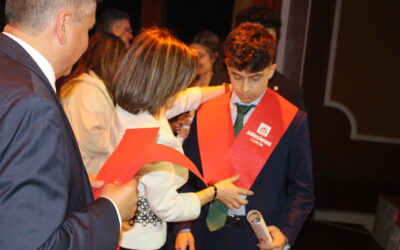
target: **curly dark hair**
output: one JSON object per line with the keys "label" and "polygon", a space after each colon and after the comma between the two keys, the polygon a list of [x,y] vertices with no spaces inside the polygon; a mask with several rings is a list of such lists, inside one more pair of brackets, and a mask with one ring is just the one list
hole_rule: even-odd
{"label": "curly dark hair", "polygon": [[225,63],[229,66],[240,70],[245,70],[249,72],[259,72],[271,64],[275,54],[276,40],[261,24],[245,22],[239,25],[238,27],[231,31],[227,38],[224,46],[225,58]]}
{"label": "curly dark hair", "polygon": [[281,21],[278,15],[277,16],[273,10],[263,6],[252,6],[238,12],[235,19],[236,21],[236,26],[238,26],[242,23],[247,22],[259,23],[261,24],[266,28],[270,28],[275,30],[278,40],[280,35]]}

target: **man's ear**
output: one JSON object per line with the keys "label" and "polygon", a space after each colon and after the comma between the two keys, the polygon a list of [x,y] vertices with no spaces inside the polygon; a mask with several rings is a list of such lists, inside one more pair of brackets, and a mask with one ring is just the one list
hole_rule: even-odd
{"label": "man's ear", "polygon": [[275,72],[277,67],[277,64],[275,63],[273,64],[272,64],[269,66],[268,79],[271,79]]}
{"label": "man's ear", "polygon": [[57,16],[56,21],[56,25],[55,30],[58,40],[61,45],[65,45],[67,42],[68,33],[67,33],[69,29],[68,29],[71,23],[72,15],[70,11],[61,11]]}

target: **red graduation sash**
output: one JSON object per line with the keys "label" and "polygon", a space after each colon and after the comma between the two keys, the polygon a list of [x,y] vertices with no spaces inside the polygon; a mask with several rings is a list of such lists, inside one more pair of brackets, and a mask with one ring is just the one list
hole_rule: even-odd
{"label": "red graduation sash", "polygon": [[[96,178],[97,180],[102,180],[106,183],[111,183],[117,181],[123,184],[131,180],[144,164],[160,161],[168,161],[182,166],[188,169],[198,176],[202,181],[203,179],[200,173],[194,164],[184,155],[180,152],[170,147],[160,144],[154,144],[158,133],[159,127],[153,128],[127,129],[124,134],[121,141],[102,167]],[[93,189],[94,196],[97,198],[101,191],[101,189]]]}
{"label": "red graduation sash", "polygon": [[239,173],[240,178],[235,184],[238,186],[249,189],[253,184],[258,175],[293,119],[298,110],[298,108],[269,88],[249,119],[236,138],[234,134],[230,109],[230,92],[224,95],[214,99],[201,106],[198,112],[197,126],[198,132],[198,138],[203,174],[206,183],[215,183],[219,181],[230,177]]}

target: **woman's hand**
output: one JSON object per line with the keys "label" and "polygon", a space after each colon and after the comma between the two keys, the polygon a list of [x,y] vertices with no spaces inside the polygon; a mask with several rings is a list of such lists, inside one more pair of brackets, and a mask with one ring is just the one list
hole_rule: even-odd
{"label": "woman's hand", "polygon": [[217,194],[216,199],[224,203],[227,207],[231,209],[235,209],[239,208],[243,205],[247,205],[248,201],[239,196],[241,195],[245,195],[250,196],[254,194],[251,190],[240,188],[233,184],[233,183],[239,179],[239,175],[237,175],[219,182],[214,185],[217,187]]}

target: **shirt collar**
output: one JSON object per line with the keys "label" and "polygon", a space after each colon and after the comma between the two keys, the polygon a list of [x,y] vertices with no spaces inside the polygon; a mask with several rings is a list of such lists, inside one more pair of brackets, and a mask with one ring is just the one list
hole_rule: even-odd
{"label": "shirt collar", "polygon": [[53,69],[51,65],[46,58],[42,56],[39,52],[27,43],[21,39],[9,33],[5,32],[2,33],[6,35],[12,39],[25,49],[25,51],[29,54],[39,67],[46,77],[50,83],[54,91],[56,92],[55,82],[56,82],[55,74]]}
{"label": "shirt collar", "polygon": [[230,101],[230,103],[231,107],[235,106],[235,103],[238,103],[244,105],[253,105],[257,106],[258,104],[261,100],[265,94],[267,90],[267,88],[259,97],[252,102],[250,103],[243,103],[240,99],[233,90],[232,93],[232,95]]}

